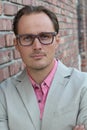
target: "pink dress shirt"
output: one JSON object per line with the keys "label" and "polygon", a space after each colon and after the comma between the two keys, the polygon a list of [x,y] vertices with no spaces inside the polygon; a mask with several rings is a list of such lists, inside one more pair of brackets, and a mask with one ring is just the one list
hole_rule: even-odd
{"label": "pink dress shirt", "polygon": [[[32,79],[30,75],[29,76],[29,78],[31,82],[34,89],[34,93],[35,92],[39,107],[40,111],[40,119],[42,119],[43,114],[46,100],[48,92],[52,82],[54,75],[56,71],[57,65],[57,61],[55,60],[53,69],[51,71],[49,74],[41,84],[39,85]],[[29,74],[29,72],[27,73]]]}

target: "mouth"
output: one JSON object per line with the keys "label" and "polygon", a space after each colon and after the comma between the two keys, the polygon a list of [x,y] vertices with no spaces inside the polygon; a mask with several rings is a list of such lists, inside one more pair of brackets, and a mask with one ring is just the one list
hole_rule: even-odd
{"label": "mouth", "polygon": [[40,60],[41,59],[45,56],[47,56],[45,54],[41,53],[34,53],[36,54],[32,54],[31,57],[32,58],[36,60]]}

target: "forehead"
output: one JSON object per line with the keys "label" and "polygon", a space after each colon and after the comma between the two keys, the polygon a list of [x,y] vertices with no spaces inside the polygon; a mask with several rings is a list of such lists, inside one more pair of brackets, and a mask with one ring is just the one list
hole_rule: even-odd
{"label": "forehead", "polygon": [[54,31],[54,27],[52,22],[48,15],[44,14],[46,13],[40,12],[42,13],[33,13],[29,15],[23,15],[20,19],[18,25],[18,32],[22,32],[21,31],[23,32],[24,30],[33,32],[34,31],[42,32],[41,31],[45,32],[46,30],[46,32],[49,31]]}

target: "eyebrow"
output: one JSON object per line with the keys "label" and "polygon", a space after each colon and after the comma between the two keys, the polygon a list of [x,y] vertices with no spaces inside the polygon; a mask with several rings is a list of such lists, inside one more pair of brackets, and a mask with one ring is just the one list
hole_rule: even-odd
{"label": "eyebrow", "polygon": [[20,34],[16,35],[16,37],[28,35],[32,35],[32,36],[36,35],[45,34],[52,34],[56,35],[58,33],[56,32],[41,32],[37,34],[28,33],[24,34]]}

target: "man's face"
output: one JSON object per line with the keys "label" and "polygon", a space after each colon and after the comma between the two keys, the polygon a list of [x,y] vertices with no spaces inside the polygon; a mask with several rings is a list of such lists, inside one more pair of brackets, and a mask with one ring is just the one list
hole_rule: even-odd
{"label": "man's face", "polygon": [[[44,45],[40,43],[38,39],[36,37],[32,45],[30,46],[21,46],[18,41],[18,43],[16,43],[16,39],[15,41],[17,50],[18,50],[20,54],[23,61],[27,67],[31,70],[40,70],[48,67],[48,68],[52,66],[54,61],[55,51],[58,45],[59,39],[58,35],[57,34],[54,38],[53,43],[48,45]],[[23,15],[20,20],[18,24],[18,34],[34,34],[36,35],[42,32],[55,32],[52,22],[48,16],[44,13],[33,13],[30,15]]]}

